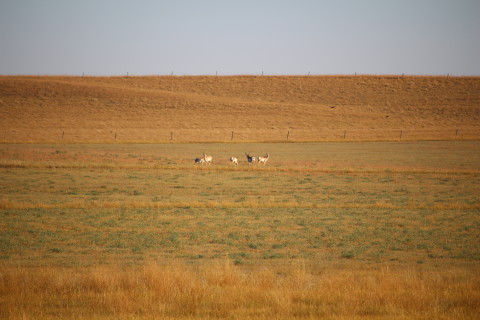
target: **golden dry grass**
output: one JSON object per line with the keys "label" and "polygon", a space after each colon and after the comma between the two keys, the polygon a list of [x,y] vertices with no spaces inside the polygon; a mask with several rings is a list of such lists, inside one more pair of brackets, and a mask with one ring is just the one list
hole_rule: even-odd
{"label": "golden dry grass", "polygon": [[218,77],[211,76],[111,77],[67,77],[1,76],[0,84],[0,140],[7,142],[50,141],[106,141],[110,142],[141,141],[282,141],[288,139],[292,141],[364,140],[381,140],[478,139],[480,135],[480,77],[327,76],[240,76]]}
{"label": "golden dry grass", "polygon": [[456,269],[432,273],[421,267],[403,269],[351,270],[311,269],[305,262],[295,261],[275,271],[270,268],[241,269],[228,261],[215,261],[200,268],[177,264],[165,266],[153,264],[133,269],[122,269],[103,266],[84,269],[36,268],[2,268],[0,272],[0,317],[11,319],[171,319],[201,318],[206,319],[289,319],[294,318],[319,319],[476,319],[480,310],[480,274],[474,270]]}
{"label": "golden dry grass", "polygon": [[333,167],[323,168],[311,166],[293,167],[281,167],[277,166],[273,167],[254,166],[254,165],[247,167],[243,166],[226,166],[225,158],[223,165],[213,167],[197,165],[193,167],[191,165],[169,165],[138,163],[134,164],[122,163],[93,163],[71,162],[36,161],[14,160],[0,160],[0,168],[28,168],[51,169],[114,169],[123,170],[156,169],[165,170],[188,171],[225,172],[263,172],[278,173],[282,172],[289,173],[327,173],[360,174],[379,173],[402,174],[415,173],[437,175],[452,175],[479,174],[480,170],[474,169],[437,169],[415,168],[359,168],[345,167],[331,168]]}
{"label": "golden dry grass", "polygon": [[0,209],[26,210],[27,209],[93,209],[104,208],[145,209],[186,208],[234,208],[251,209],[274,208],[286,209],[288,208],[311,209],[331,209],[335,208],[354,209],[386,209],[433,210],[450,210],[454,209],[463,210],[480,210],[480,203],[469,204],[457,202],[450,202],[432,205],[409,203],[404,206],[395,205],[389,202],[379,201],[371,204],[351,203],[314,203],[291,201],[274,202],[262,201],[244,201],[240,203],[233,201],[201,201],[179,202],[139,201],[91,201],[87,202],[75,201],[55,204],[49,203],[29,203],[17,202],[1,199],[0,202]]}

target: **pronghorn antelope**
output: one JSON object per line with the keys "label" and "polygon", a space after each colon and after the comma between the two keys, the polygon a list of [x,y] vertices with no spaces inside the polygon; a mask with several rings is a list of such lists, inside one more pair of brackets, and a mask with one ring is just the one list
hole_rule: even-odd
{"label": "pronghorn antelope", "polygon": [[195,163],[199,163],[203,165],[205,161],[204,160],[203,158],[195,158]]}
{"label": "pronghorn antelope", "polygon": [[267,152],[266,155],[262,157],[263,156],[258,156],[258,164],[263,163],[263,165],[265,165],[269,158],[269,156]]}
{"label": "pronghorn antelope", "polygon": [[203,159],[206,164],[210,165],[212,161],[213,157],[208,155],[207,156],[205,152],[204,155]]}
{"label": "pronghorn antelope", "polygon": [[238,159],[235,157],[231,157],[230,160],[230,164],[233,164],[238,165]]}
{"label": "pronghorn antelope", "polygon": [[251,154],[245,153],[247,158],[248,163],[249,165],[255,163],[255,157],[251,156],[249,155]]}

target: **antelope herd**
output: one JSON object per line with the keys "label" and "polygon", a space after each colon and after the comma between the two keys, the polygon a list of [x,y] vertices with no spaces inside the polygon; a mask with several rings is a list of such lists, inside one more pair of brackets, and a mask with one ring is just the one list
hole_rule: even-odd
{"label": "antelope herd", "polygon": [[[269,158],[269,154],[267,153],[263,156],[257,156],[259,157],[251,156],[250,153],[245,153],[247,160],[248,165],[254,164],[256,163],[265,165]],[[212,163],[213,157],[205,153],[204,152],[203,157],[194,159],[196,165],[197,164],[205,165],[209,165]],[[232,156],[231,158],[230,156],[230,164],[233,165],[239,165],[238,158]]]}

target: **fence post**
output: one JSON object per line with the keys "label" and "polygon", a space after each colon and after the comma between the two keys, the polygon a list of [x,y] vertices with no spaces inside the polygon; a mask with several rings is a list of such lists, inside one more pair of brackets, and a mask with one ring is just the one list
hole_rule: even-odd
{"label": "fence post", "polygon": [[457,127],[455,135],[457,136],[458,134],[459,129]]}
{"label": "fence post", "polygon": [[64,129],[62,132],[62,142],[64,139]]}
{"label": "fence post", "polygon": [[346,137],[346,131],[345,129],[343,139],[347,138]]}
{"label": "fence post", "polygon": [[400,135],[400,139],[402,139],[403,131],[404,130],[401,130]]}
{"label": "fence post", "polygon": [[117,131],[115,131],[115,142],[117,139]]}
{"label": "fence post", "polygon": [[289,136],[290,132],[288,130],[287,135],[287,142],[289,140]]}

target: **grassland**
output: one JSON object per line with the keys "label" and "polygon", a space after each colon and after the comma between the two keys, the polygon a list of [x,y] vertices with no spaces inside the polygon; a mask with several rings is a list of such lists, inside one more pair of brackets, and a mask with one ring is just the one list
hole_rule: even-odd
{"label": "grassland", "polygon": [[[480,77],[357,76],[87,77],[0,76],[0,313],[1,319],[292,319],[477,319],[480,312],[480,216]],[[267,152],[272,156],[266,166],[228,165],[231,155],[244,160],[245,151],[258,156]],[[192,160],[205,152],[213,156],[212,166],[196,166]]]}
{"label": "grassland", "polygon": [[0,76],[0,142],[129,142],[188,141],[203,142],[222,141],[247,142],[270,141],[319,141],[463,140],[480,138],[480,77],[326,76],[237,76],[219,77],[207,76],[95,77],[70,77]]}
{"label": "grassland", "polygon": [[[0,144],[0,230],[0,317],[12,319],[66,319],[230,318],[423,319],[476,319],[480,310],[480,244],[480,147],[477,141],[425,141],[411,142],[135,144]],[[233,155],[243,160],[244,151],[259,155],[269,151],[271,158],[266,166],[229,165],[228,158]],[[196,166],[192,159],[204,152],[214,155],[212,166]]]}

